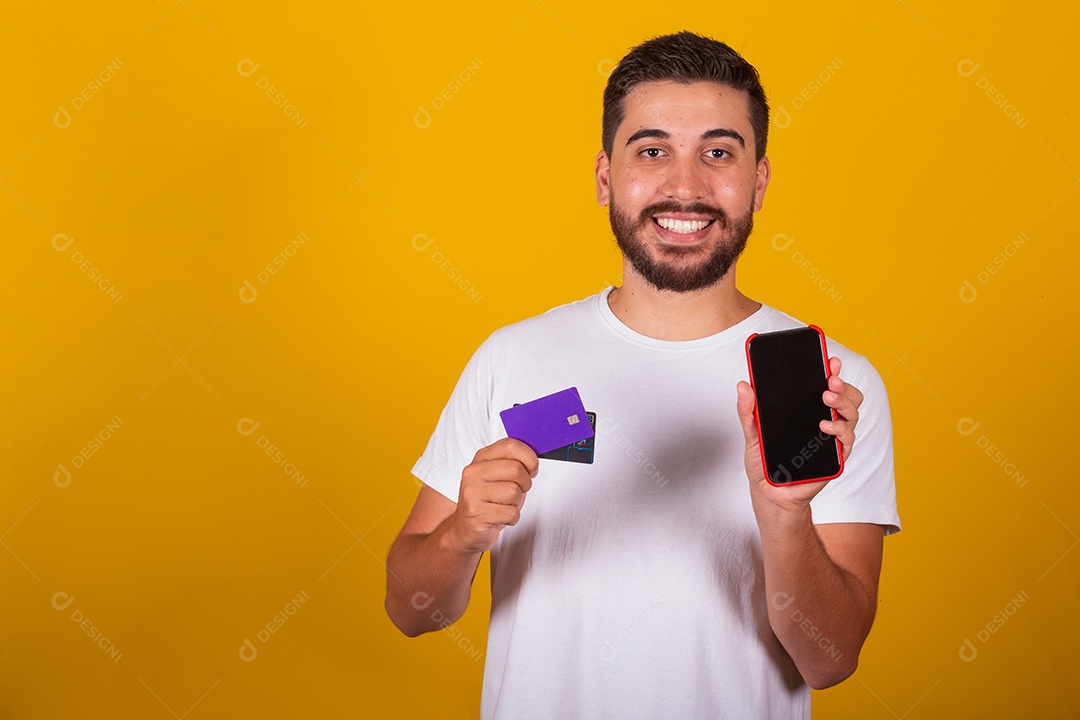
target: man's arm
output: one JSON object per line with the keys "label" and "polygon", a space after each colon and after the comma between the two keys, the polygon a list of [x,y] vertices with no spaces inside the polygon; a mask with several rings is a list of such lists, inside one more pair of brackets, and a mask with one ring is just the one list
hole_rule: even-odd
{"label": "man's arm", "polygon": [[[857,667],[858,655],[874,621],[882,555],[883,527],[859,522],[814,526],[809,503],[827,482],[808,483],[785,487],[773,487],[764,478],[753,415],[754,397],[748,383],[739,383],[738,410],[746,438],[746,467],[751,486],[751,496],[762,542],[766,597],[771,627],[809,686],[819,689],[835,685],[850,676]],[[840,361],[832,357],[829,387],[822,399],[837,411],[839,420],[822,422],[822,430],[841,439],[845,459],[851,450],[862,392],[839,379]]]}
{"label": "man's arm", "polygon": [[876,610],[878,579],[882,560],[883,528],[875,524],[846,523],[813,526],[808,509],[806,513],[758,523],[762,533],[766,593],[770,625],[811,688],[822,689],[837,684],[851,675],[857,667],[859,653],[871,628]]}
{"label": "man's arm", "polygon": [[389,552],[387,560],[387,590],[384,604],[389,617],[402,632],[411,637],[439,629],[461,617],[468,605],[472,581],[483,552],[493,547],[503,527],[518,523],[522,505],[539,467],[535,453],[520,441],[503,439],[478,451],[472,462],[463,471],[458,503],[454,503],[426,485],[422,487],[412,510]]}

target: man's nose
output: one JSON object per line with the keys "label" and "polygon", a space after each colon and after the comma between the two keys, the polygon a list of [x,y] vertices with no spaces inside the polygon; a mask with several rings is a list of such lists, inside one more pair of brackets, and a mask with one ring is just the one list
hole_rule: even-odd
{"label": "man's nose", "polygon": [[706,170],[696,158],[690,157],[684,157],[675,160],[669,165],[663,188],[665,196],[681,200],[692,200],[704,198],[708,193],[708,185],[706,179]]}

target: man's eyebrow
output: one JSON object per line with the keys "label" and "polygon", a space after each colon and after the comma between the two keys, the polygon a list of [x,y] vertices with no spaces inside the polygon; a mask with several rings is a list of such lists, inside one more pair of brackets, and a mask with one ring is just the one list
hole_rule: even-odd
{"label": "man's eyebrow", "polygon": [[631,135],[626,144],[629,145],[640,139],[646,138],[669,139],[670,135],[665,131],[655,128],[644,128]]}
{"label": "man's eyebrow", "polygon": [[[735,140],[745,149],[746,145],[743,136],[735,130],[727,128],[715,128],[702,133],[701,140],[707,140],[722,137],[727,137]],[[632,134],[625,144],[629,145],[640,139],[646,138],[669,139],[670,135],[666,131],[656,128],[644,128]]]}
{"label": "man's eyebrow", "polygon": [[746,146],[744,139],[741,134],[734,130],[726,128],[716,128],[708,131],[702,135],[701,139],[705,140],[722,137],[727,137],[736,140],[744,150]]}

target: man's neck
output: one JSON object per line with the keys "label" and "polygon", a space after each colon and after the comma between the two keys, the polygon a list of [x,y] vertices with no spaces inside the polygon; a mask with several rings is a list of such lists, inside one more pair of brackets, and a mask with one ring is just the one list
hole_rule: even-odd
{"label": "man's neck", "polygon": [[735,286],[735,267],[714,286],[695,291],[683,293],[656,290],[628,266],[624,273],[625,280],[622,287],[614,289],[608,297],[608,304],[615,316],[634,331],[655,339],[685,341],[708,337],[735,325],[757,311],[761,305],[742,294]]}

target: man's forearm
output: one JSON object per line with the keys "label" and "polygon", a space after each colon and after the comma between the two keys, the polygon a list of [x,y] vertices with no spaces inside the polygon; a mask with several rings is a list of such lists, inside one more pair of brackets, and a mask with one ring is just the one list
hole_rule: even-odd
{"label": "man's forearm", "polygon": [[872,625],[875,612],[874,592],[855,576],[835,563],[829,555],[813,524],[809,507],[801,512],[781,512],[771,508],[757,515],[762,538],[766,596],[771,627],[810,686],[818,689],[839,683],[855,671],[859,653]]}
{"label": "man's forearm", "polygon": [[456,548],[449,535],[450,517],[429,534],[398,536],[387,557],[387,591],[384,605],[390,618],[403,633],[411,637],[439,629],[460,618],[468,605],[472,581],[482,553],[463,552]]}

